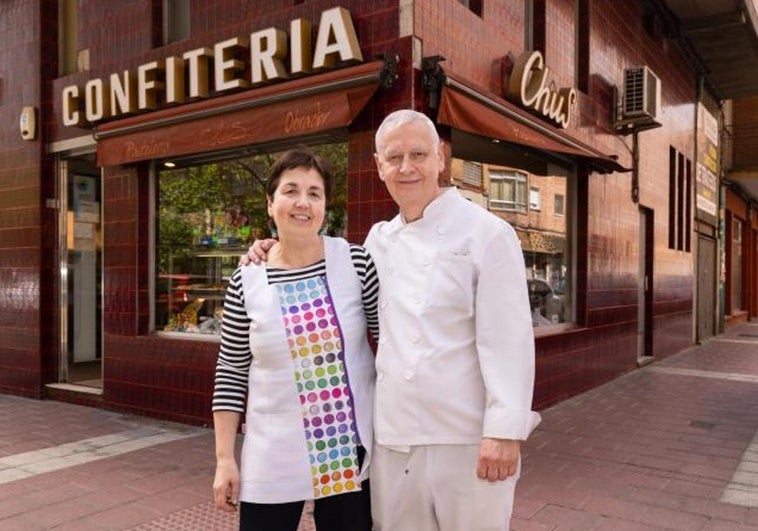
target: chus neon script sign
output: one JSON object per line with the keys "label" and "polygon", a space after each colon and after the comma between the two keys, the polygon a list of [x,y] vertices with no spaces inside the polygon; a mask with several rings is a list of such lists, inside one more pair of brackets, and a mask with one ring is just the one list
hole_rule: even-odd
{"label": "chus neon script sign", "polygon": [[[230,90],[251,87],[293,76],[331,68],[339,61],[347,62],[363,60],[349,11],[337,6],[321,13],[314,47],[311,41],[311,22],[302,18],[291,20],[289,35],[283,30],[273,27],[253,32],[246,40],[236,37],[217,43],[211,48],[203,47],[186,52],[180,57],[174,56],[140,65],[136,71],[127,70],[112,74],[106,79],[92,79],[82,87],[73,84],[62,89],[62,121],[65,126],[77,126],[140,111],[157,109],[159,101],[169,104],[181,103],[187,100],[208,97],[212,90],[217,94]],[[249,78],[242,77],[249,68]]]}
{"label": "chus neon script sign", "polygon": [[506,97],[512,101],[523,106],[534,110],[563,128],[569,125],[572,108],[576,100],[576,90],[571,87],[556,89],[553,83],[548,84],[547,79],[549,69],[544,63],[542,55],[539,51],[532,51],[523,53],[516,61],[507,88]]}

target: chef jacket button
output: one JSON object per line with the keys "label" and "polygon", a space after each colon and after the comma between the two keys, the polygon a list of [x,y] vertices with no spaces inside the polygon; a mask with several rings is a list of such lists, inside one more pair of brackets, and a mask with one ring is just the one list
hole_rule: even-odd
{"label": "chef jacket button", "polygon": [[412,371],[409,370],[404,372],[404,376],[405,380],[410,380],[412,379],[414,375]]}
{"label": "chef jacket button", "polygon": [[437,229],[437,233],[440,235],[444,235],[446,232],[446,227],[442,226],[438,226]]}
{"label": "chef jacket button", "polygon": [[382,308],[386,308],[388,304],[388,301],[385,299],[380,302],[380,307]]}
{"label": "chef jacket button", "polygon": [[386,344],[387,340],[387,339],[386,335],[382,335],[381,337],[380,335],[379,343],[382,344]]}
{"label": "chef jacket button", "polygon": [[424,267],[429,267],[431,265],[431,261],[427,258],[425,258],[422,263]]}
{"label": "chef jacket button", "polygon": [[411,338],[411,342],[415,344],[417,344],[420,340],[420,339],[419,335],[413,335]]}
{"label": "chef jacket button", "polygon": [[258,326],[256,322],[251,322],[250,327],[252,329],[257,329]]}
{"label": "chef jacket button", "polygon": [[397,241],[397,237],[396,235],[392,235],[390,239],[391,243],[396,243]]}
{"label": "chef jacket button", "polygon": [[384,373],[382,372],[378,372],[377,375],[377,381],[382,381],[384,378]]}

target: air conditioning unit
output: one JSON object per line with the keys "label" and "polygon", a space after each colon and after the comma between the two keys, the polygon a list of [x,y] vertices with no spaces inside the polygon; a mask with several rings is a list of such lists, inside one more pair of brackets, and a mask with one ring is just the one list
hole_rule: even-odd
{"label": "air conditioning unit", "polygon": [[626,121],[656,122],[660,113],[660,80],[646,65],[632,68],[624,69],[624,87],[622,111],[622,119]]}

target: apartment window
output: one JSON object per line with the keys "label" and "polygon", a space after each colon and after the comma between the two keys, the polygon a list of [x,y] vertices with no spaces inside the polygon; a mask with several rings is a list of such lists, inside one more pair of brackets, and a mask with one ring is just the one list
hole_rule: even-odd
{"label": "apartment window", "polygon": [[77,72],[77,0],[59,0],[58,7],[58,76],[64,76]]}
{"label": "apartment window", "polygon": [[458,0],[460,4],[461,4],[467,8],[475,14],[480,17],[482,17],[483,9],[483,0]]}
{"label": "apartment window", "polygon": [[483,173],[482,164],[480,163],[468,161],[463,161],[462,183],[481,190]]}
{"label": "apartment window", "polygon": [[690,160],[685,158],[683,154],[678,152],[674,147],[670,147],[669,152],[669,218],[668,245],[670,249],[691,252],[692,184],[692,165]]}
{"label": "apartment window", "polygon": [[554,214],[557,216],[564,216],[565,212],[565,196],[562,194],[554,194]]}
{"label": "apartment window", "polygon": [[535,187],[530,187],[529,194],[529,206],[530,210],[534,210],[538,211],[541,209],[540,202],[540,193],[539,188]]}
{"label": "apartment window", "polygon": [[163,44],[167,44],[188,38],[190,33],[189,0],[163,0]]}
{"label": "apartment window", "polygon": [[526,211],[526,206],[527,174],[519,171],[490,171],[490,194],[489,199],[490,207],[494,210],[507,210]]}
{"label": "apartment window", "polygon": [[577,89],[585,93],[589,93],[589,80],[590,76],[589,72],[590,58],[590,20],[591,16],[590,9],[590,0],[577,0],[576,23],[575,22],[576,34],[576,83]]}

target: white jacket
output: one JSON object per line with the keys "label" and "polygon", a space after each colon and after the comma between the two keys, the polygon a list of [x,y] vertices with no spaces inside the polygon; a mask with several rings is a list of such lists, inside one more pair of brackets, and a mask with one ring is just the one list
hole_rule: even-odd
{"label": "white jacket", "polygon": [[[250,366],[245,435],[241,460],[241,501],[264,503],[282,503],[313,498],[312,476],[303,424],[303,415],[294,378],[294,369],[282,316],[279,296],[275,286],[269,285],[265,265],[251,266],[242,269],[242,286],[246,312],[251,319],[250,346],[253,358]],[[367,479],[373,437],[372,416],[375,380],[374,359],[366,338],[366,325],[362,296],[362,287],[351,259],[348,243],[343,239],[324,237],[327,281],[342,336],[346,369],[353,398],[353,406],[360,439],[367,452],[358,482]]]}
{"label": "white jacket", "polygon": [[380,222],[373,227],[365,243],[376,265],[380,280],[379,322],[381,332],[376,362],[377,376],[375,423],[376,443],[389,446],[404,446],[438,444],[477,444],[484,437],[524,440],[539,422],[540,416],[531,410],[534,380],[535,351],[523,255],[515,231],[504,221],[462,197],[456,189],[448,189],[427,206],[421,219],[406,224],[399,215],[389,222]]}

